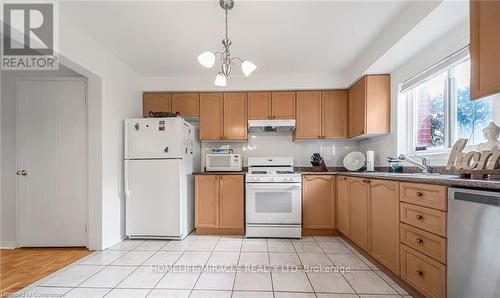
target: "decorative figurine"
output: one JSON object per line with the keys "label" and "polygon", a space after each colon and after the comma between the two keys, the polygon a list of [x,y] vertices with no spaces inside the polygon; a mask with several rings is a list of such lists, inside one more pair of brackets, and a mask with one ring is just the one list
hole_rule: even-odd
{"label": "decorative figurine", "polygon": [[478,145],[478,151],[483,151],[487,150],[500,149],[500,141],[498,140],[500,133],[500,127],[495,124],[494,122],[490,122],[483,130],[483,135],[487,141]]}

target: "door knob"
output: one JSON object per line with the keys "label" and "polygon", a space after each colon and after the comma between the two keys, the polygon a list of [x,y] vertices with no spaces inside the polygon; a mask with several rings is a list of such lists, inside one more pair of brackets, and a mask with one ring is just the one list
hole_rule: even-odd
{"label": "door knob", "polygon": [[21,175],[21,171],[19,169],[16,173],[16,175]]}
{"label": "door knob", "polygon": [[21,173],[22,176],[25,176],[29,173],[25,170],[22,170]]}

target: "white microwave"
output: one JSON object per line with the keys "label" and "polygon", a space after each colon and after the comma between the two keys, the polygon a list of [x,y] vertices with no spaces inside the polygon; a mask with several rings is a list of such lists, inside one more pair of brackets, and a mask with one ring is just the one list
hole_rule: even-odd
{"label": "white microwave", "polygon": [[242,167],[241,154],[207,154],[206,157],[206,164],[205,162],[206,171],[241,171]]}

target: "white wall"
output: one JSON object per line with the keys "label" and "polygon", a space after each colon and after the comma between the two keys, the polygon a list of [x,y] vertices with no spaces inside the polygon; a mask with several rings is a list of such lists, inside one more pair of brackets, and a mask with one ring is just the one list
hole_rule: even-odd
{"label": "white wall", "polygon": [[[93,114],[89,120],[96,126],[91,136],[99,145],[98,150],[94,150],[93,159],[96,165],[100,164],[100,183],[95,181],[93,196],[90,207],[101,212],[89,220],[95,225],[89,227],[91,235],[91,248],[97,249],[110,247],[125,237],[125,207],[123,187],[123,122],[124,118],[139,117],[142,113],[142,98],[138,88],[138,75],[119,59],[72,23],[65,16],[64,4],[60,3],[60,53],[67,59],[73,62],[73,67],[79,72],[86,76],[95,76],[99,78],[100,82],[96,80],[93,85],[98,91],[89,89],[90,94],[89,98],[100,97],[100,101],[95,101],[92,106]],[[92,85],[91,80],[88,85]]]}
{"label": "white wall", "polygon": [[247,166],[247,157],[252,156],[294,156],[294,161],[296,166],[311,166],[310,161],[310,156],[314,153],[320,153],[324,158],[328,167],[342,166],[342,160],[347,153],[357,150],[357,143],[353,141],[293,141],[291,133],[249,133],[248,142],[231,142],[203,141],[201,145],[202,161],[202,170],[205,166],[205,154],[210,153],[210,149],[219,147],[222,145],[230,145],[234,152],[242,155],[243,165]]}

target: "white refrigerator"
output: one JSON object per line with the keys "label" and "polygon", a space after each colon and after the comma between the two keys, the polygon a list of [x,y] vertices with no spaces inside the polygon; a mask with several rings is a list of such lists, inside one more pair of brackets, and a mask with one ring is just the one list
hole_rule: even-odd
{"label": "white refrigerator", "polygon": [[199,143],[197,139],[195,127],[180,117],[170,118],[149,118],[129,119],[125,120],[125,138],[124,185],[126,201],[126,235],[130,238],[175,239],[184,239],[194,228],[194,178],[192,173],[199,170]]}

